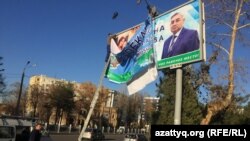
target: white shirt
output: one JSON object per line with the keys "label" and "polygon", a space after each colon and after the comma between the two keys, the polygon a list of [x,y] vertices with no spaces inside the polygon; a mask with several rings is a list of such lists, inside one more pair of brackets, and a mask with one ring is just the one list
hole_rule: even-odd
{"label": "white shirt", "polygon": [[169,45],[169,47],[168,51],[169,53],[172,49],[174,45],[174,44],[176,41],[181,31],[183,28],[181,28],[181,30],[179,30],[176,34],[172,35],[172,39]]}

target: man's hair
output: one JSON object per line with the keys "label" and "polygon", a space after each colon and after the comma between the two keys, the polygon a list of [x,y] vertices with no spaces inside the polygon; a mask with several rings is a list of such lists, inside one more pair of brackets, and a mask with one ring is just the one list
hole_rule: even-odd
{"label": "man's hair", "polygon": [[171,20],[174,16],[179,15],[181,15],[183,18],[184,20],[184,18],[183,14],[182,14],[178,12],[174,13],[171,17]]}
{"label": "man's hair", "polygon": [[38,122],[34,125],[36,126],[40,125],[41,126],[43,125],[39,122]]}

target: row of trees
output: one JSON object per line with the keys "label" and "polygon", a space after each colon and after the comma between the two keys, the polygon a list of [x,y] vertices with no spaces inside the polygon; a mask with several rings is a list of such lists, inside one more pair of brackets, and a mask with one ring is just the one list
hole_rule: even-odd
{"label": "row of trees", "polygon": [[[249,0],[204,0],[206,17],[205,19],[206,29],[206,43],[208,55],[208,61],[191,66],[183,66],[184,75],[183,82],[182,123],[185,124],[248,124],[250,116],[249,114],[250,104],[248,103],[250,94],[240,87],[246,83],[247,84],[248,62],[244,62],[240,56],[235,54],[238,47],[249,47],[250,12],[250,4]],[[162,71],[163,75],[157,84],[158,92],[158,98],[160,96],[159,111],[153,113],[150,122],[157,124],[173,124],[175,89],[175,71],[166,69]],[[75,95],[71,91],[72,86],[68,85],[63,87],[55,88],[56,92],[50,91],[55,94],[51,97],[46,98],[50,102],[40,104],[47,108],[51,106],[56,107],[58,115],[62,109],[65,112],[69,114],[73,109],[78,111],[78,113],[82,111],[81,107],[85,107],[84,103],[89,103],[92,99],[91,95],[89,97],[89,101],[84,98],[74,104],[72,101],[64,101],[62,98],[62,93],[69,100],[73,99]],[[120,106],[118,110],[120,114],[119,118],[127,123],[131,123],[135,121],[140,105],[136,106],[130,100],[130,97],[136,105],[140,98],[137,99],[136,96],[129,97],[125,95],[121,95]],[[93,94],[96,89],[94,85],[89,87],[82,86],[83,88],[81,93]],[[5,86],[3,81],[0,81],[0,91],[2,92]],[[37,97],[40,101],[45,102],[42,97],[38,93]],[[100,100],[104,100],[106,95],[103,90],[103,99],[100,95]],[[10,93],[15,93],[16,88],[11,90]],[[98,117],[98,112],[94,112],[94,116]],[[71,109],[68,107],[70,104],[73,108]],[[14,107],[8,107],[9,111]],[[3,79],[1,74],[0,80],[3,80]],[[35,116],[38,111],[34,111]],[[85,111],[89,111],[87,107]],[[59,91],[61,94],[57,95]]]}
{"label": "row of trees", "polygon": [[[36,117],[45,122],[59,124],[62,116],[66,117],[66,123],[67,125],[71,124],[76,125],[83,124],[83,121],[80,121],[80,119],[85,119],[88,113],[93,96],[96,90],[96,87],[93,83],[89,82],[82,83],[76,87],[73,83],[57,82],[46,87],[34,84],[25,89],[21,97],[20,112],[20,116],[25,116]],[[129,96],[120,92],[115,92],[114,106],[117,111],[118,116],[117,119],[117,127],[121,125],[125,125],[133,127],[143,126],[142,122],[139,126],[138,119],[138,112],[142,111],[143,105],[143,97],[141,94],[137,94]],[[109,126],[109,119],[105,118],[103,114],[104,110],[104,106],[107,101],[110,91],[106,88],[102,87],[100,91],[99,98],[97,102],[91,119],[93,123],[99,126]],[[5,91],[5,94],[9,97],[4,101],[5,105],[5,114],[10,115],[15,115],[15,107],[20,86],[20,82],[15,82],[17,83],[12,84],[8,91]],[[27,113],[27,102],[31,107],[32,111],[31,113]],[[150,120],[149,115],[146,120]],[[50,117],[54,114],[54,118]],[[54,119],[54,121],[50,121],[50,119]],[[145,113],[150,113],[149,111]]]}
{"label": "row of trees", "polygon": [[[30,89],[30,96],[32,97],[28,96],[30,102],[33,110],[33,117],[38,117],[43,120],[47,121],[48,124],[50,117],[54,111],[55,112],[54,124],[61,122],[60,120],[63,115],[67,117],[66,125],[75,123],[73,125],[79,124],[77,120],[78,120],[80,116],[86,117],[87,113],[89,110],[91,101],[94,93],[96,89],[95,85],[89,82],[81,84],[79,88],[75,89],[75,85],[71,83],[59,82],[54,83],[56,84],[51,84],[50,86],[45,88],[38,85],[33,85]],[[97,103],[94,110],[93,119],[97,119],[100,115],[100,108],[107,98],[108,94],[108,89],[102,88],[100,92],[100,98]]]}
{"label": "row of trees", "polygon": [[[95,86],[90,83],[86,83],[80,86],[83,87],[87,84],[88,88],[85,93],[81,93],[79,100],[75,101],[76,96],[73,84],[71,83],[64,83],[58,82],[47,87],[36,85],[32,85],[25,89],[22,93],[20,107],[20,115],[23,116],[37,117],[38,118],[49,123],[50,116],[54,111],[55,115],[54,122],[55,124],[59,123],[59,120],[62,115],[67,115],[67,123],[72,123],[73,112],[80,113],[78,114],[83,114],[83,108],[89,108],[91,100],[91,86],[94,92]],[[8,90],[2,92],[6,97],[3,102],[4,107],[3,112],[4,110],[6,115],[15,115],[15,107],[20,87],[20,82],[16,82],[11,84]],[[31,105],[32,113],[26,113],[27,109],[27,104]],[[89,95],[85,95],[86,92]],[[89,109],[85,109],[86,112]],[[86,100],[86,96],[88,100]],[[83,102],[83,98],[85,101]]]}

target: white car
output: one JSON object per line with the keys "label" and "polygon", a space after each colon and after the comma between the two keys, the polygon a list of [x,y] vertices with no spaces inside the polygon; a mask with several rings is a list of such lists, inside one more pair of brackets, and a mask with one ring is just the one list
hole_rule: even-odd
{"label": "white car", "polygon": [[126,134],[124,140],[125,141],[138,141],[137,138],[136,134]]}
{"label": "white car", "polygon": [[15,136],[16,138],[16,130],[15,126],[1,125],[0,126],[0,141],[14,141],[16,140]]}
{"label": "white car", "polygon": [[120,126],[117,130],[117,133],[121,134],[125,133],[125,127],[124,126]]}
{"label": "white car", "polygon": [[102,134],[101,130],[93,128],[87,128],[83,134],[82,138],[92,140],[101,140],[105,139],[105,137],[103,133]]}
{"label": "white car", "polygon": [[136,134],[130,133],[132,134],[126,134],[124,140],[125,141],[147,141],[147,137],[146,139],[145,135],[141,134]]}

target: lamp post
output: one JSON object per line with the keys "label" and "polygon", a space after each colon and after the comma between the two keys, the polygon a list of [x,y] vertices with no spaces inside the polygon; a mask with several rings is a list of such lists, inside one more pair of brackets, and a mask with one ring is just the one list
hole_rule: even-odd
{"label": "lamp post", "polygon": [[[158,14],[158,13],[155,6],[148,4],[150,3],[146,0],[143,0],[146,2],[147,8],[147,9],[149,13],[152,17],[156,17]],[[137,4],[140,4],[141,2],[141,0],[137,0]]]}
{"label": "lamp post", "polygon": [[16,109],[14,110],[16,110],[15,113],[18,117],[19,115],[19,110],[20,102],[22,91],[23,84],[25,73],[25,71],[27,67],[30,63],[30,61],[27,61],[27,62],[23,70],[21,80],[20,88],[17,101]]}

